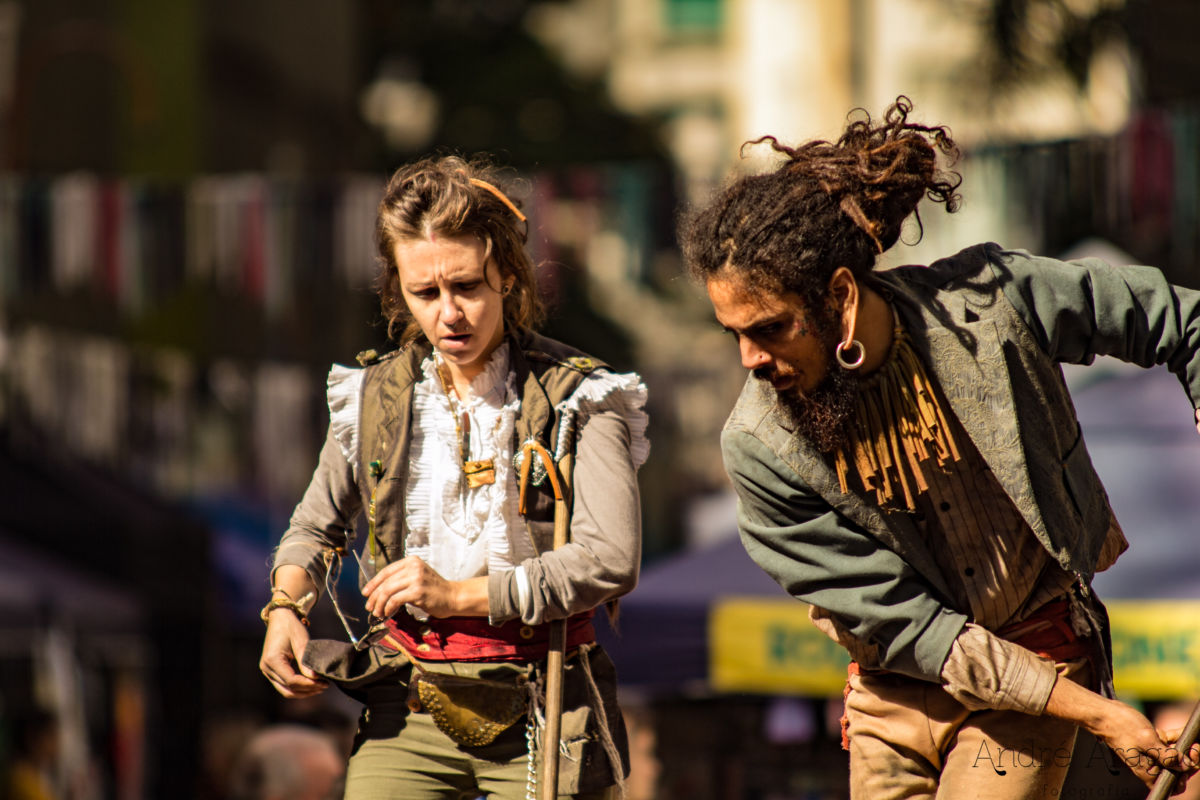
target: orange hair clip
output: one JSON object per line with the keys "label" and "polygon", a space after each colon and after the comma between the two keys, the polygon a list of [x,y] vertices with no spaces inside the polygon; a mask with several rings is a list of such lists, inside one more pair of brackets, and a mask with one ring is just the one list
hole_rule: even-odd
{"label": "orange hair clip", "polygon": [[474,185],[484,189],[488,191],[498,198],[504,205],[508,207],[517,218],[522,222],[527,222],[526,217],[504,193],[495,186],[485,181],[475,178],[470,178],[469,182]]}

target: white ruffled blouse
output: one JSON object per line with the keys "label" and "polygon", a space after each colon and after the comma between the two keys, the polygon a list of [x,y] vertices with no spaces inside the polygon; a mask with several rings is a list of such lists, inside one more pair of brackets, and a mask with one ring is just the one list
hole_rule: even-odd
{"label": "white ruffled blouse", "polygon": [[473,489],[467,488],[462,468],[452,400],[447,395],[437,374],[437,356],[431,356],[420,365],[426,379],[414,384],[409,480],[406,495],[408,532],[404,553],[420,557],[446,579],[461,580],[517,565],[536,554],[527,536],[509,536],[509,531],[523,531],[515,480],[511,480],[513,430],[519,402],[508,366],[508,346],[506,342],[497,348],[483,370],[471,383],[470,390],[458,407],[469,419],[469,451],[463,454],[467,460],[493,459],[496,481]]}
{"label": "white ruffled blouse", "polygon": [[[495,482],[469,489],[464,478],[452,403],[437,374],[437,354],[429,356],[420,367],[425,378],[414,384],[409,480],[406,489],[406,555],[418,556],[448,580],[462,580],[512,569],[521,607],[527,606],[531,586],[521,562],[537,556],[519,511],[519,492],[513,466],[513,430],[520,401],[509,365],[509,344],[498,346],[457,407],[469,416],[468,460],[492,459],[495,467]],[[556,457],[563,455],[569,430],[581,430],[590,414],[603,410],[617,411],[628,427],[630,454],[635,472],[648,457],[646,389],[637,374],[599,371],[588,374],[573,394],[558,405],[563,419]],[[357,470],[359,438],[359,396],[364,370],[335,366],[328,377],[331,429],[351,467]]]}

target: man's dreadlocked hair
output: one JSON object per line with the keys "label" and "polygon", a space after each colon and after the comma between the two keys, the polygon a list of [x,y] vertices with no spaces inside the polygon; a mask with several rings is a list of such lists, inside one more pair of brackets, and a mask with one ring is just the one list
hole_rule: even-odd
{"label": "man's dreadlocked hair", "polygon": [[680,238],[687,268],[692,278],[705,283],[727,266],[736,270],[750,285],[768,291],[789,291],[798,294],[811,309],[822,308],[827,287],[835,269],[844,265],[861,281],[869,274],[878,256],[897,242],[904,220],[915,211],[923,196],[945,204],[948,212],[958,210],[960,175],[937,171],[937,150],[954,159],[958,150],[945,126],[928,127],[907,121],[913,103],[902,95],[886,110],[882,122],[874,125],[868,115],[850,122],[836,144],[816,139],[792,149],[768,135],[747,144],[766,142],[788,159],[773,172],[741,178],[723,190],[711,204],[686,219],[681,226]]}

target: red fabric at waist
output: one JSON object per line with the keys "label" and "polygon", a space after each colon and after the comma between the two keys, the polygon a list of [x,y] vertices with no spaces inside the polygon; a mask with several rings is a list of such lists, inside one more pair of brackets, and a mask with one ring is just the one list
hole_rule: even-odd
{"label": "red fabric at waist", "polygon": [[[1087,639],[1081,639],[1071,624],[1071,605],[1068,599],[1052,601],[1043,605],[1019,622],[1008,625],[993,631],[995,635],[1056,662],[1063,662],[1092,656],[1091,642]],[[864,667],[851,660],[847,674],[884,673],[889,671],[878,667]]]}
{"label": "red fabric at waist", "polygon": [[[466,617],[431,618],[422,623],[403,611],[386,623],[390,633],[380,643],[394,650],[402,650],[414,658],[431,661],[534,661],[545,657],[548,650],[550,625],[546,623],[530,626],[517,619],[495,626],[489,624],[486,618]],[[568,650],[594,641],[595,635],[592,619],[593,609],[568,618],[566,644]]]}
{"label": "red fabric at waist", "polygon": [[1071,601],[1063,599],[1050,602],[1040,607],[1025,619],[995,631],[996,635],[1056,662],[1063,662],[1088,657],[1092,654],[1091,642],[1078,636],[1071,623]]}

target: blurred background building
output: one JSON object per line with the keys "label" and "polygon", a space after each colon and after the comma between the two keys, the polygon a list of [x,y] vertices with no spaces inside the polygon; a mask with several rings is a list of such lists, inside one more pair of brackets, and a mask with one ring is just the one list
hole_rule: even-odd
{"label": "blurred background building", "polygon": [[[255,0],[0,0],[0,568],[0,764],[16,758],[23,721],[48,712],[57,724],[50,776],[61,798],[224,797],[223,777],[257,725],[299,721],[344,737],[356,711],[350,703],[282,704],[256,670],[269,553],[309,476],[326,423],[322,381],[330,363],[387,343],[374,294],[373,213],[385,179],[397,165],[430,151],[491,152],[518,177],[544,292],[556,309],[548,331],[644,377],[651,390],[653,457],[642,472],[650,628],[661,640],[673,597],[671,557],[728,543],[734,516],[716,442],[743,378],[733,347],[719,333],[705,299],[682,275],[673,237],[677,214],[737,171],[768,167],[770,149],[740,144],[768,133],[787,143],[836,135],[856,105],[877,115],[901,93],[913,98],[920,121],[948,124],[963,147],[964,209],[952,218],[931,210],[888,257],[889,263],[925,261],[986,238],[1048,254],[1093,253],[1162,267],[1175,282],[1200,286],[1200,56],[1190,41],[1200,8],[1188,0]],[[644,798],[837,797],[844,784],[833,694],[718,691],[704,672],[681,667],[673,689],[643,679],[631,659],[629,689],[643,766],[635,783]],[[1172,474],[1200,477],[1196,456],[1162,420],[1150,419],[1131,436],[1126,418],[1105,417],[1114,383],[1088,379],[1098,437],[1109,436],[1109,489],[1129,478],[1130,442],[1180,446]],[[1186,575],[1200,569],[1178,545],[1196,494],[1180,488],[1144,524],[1163,537],[1162,557]],[[661,653],[708,652],[706,612],[686,611],[694,636]],[[640,648],[635,615],[624,646]],[[705,569],[738,572],[710,555]],[[1147,502],[1140,483],[1124,503]],[[721,584],[687,572],[690,585]],[[1123,372],[1100,373],[1123,387]]]}

